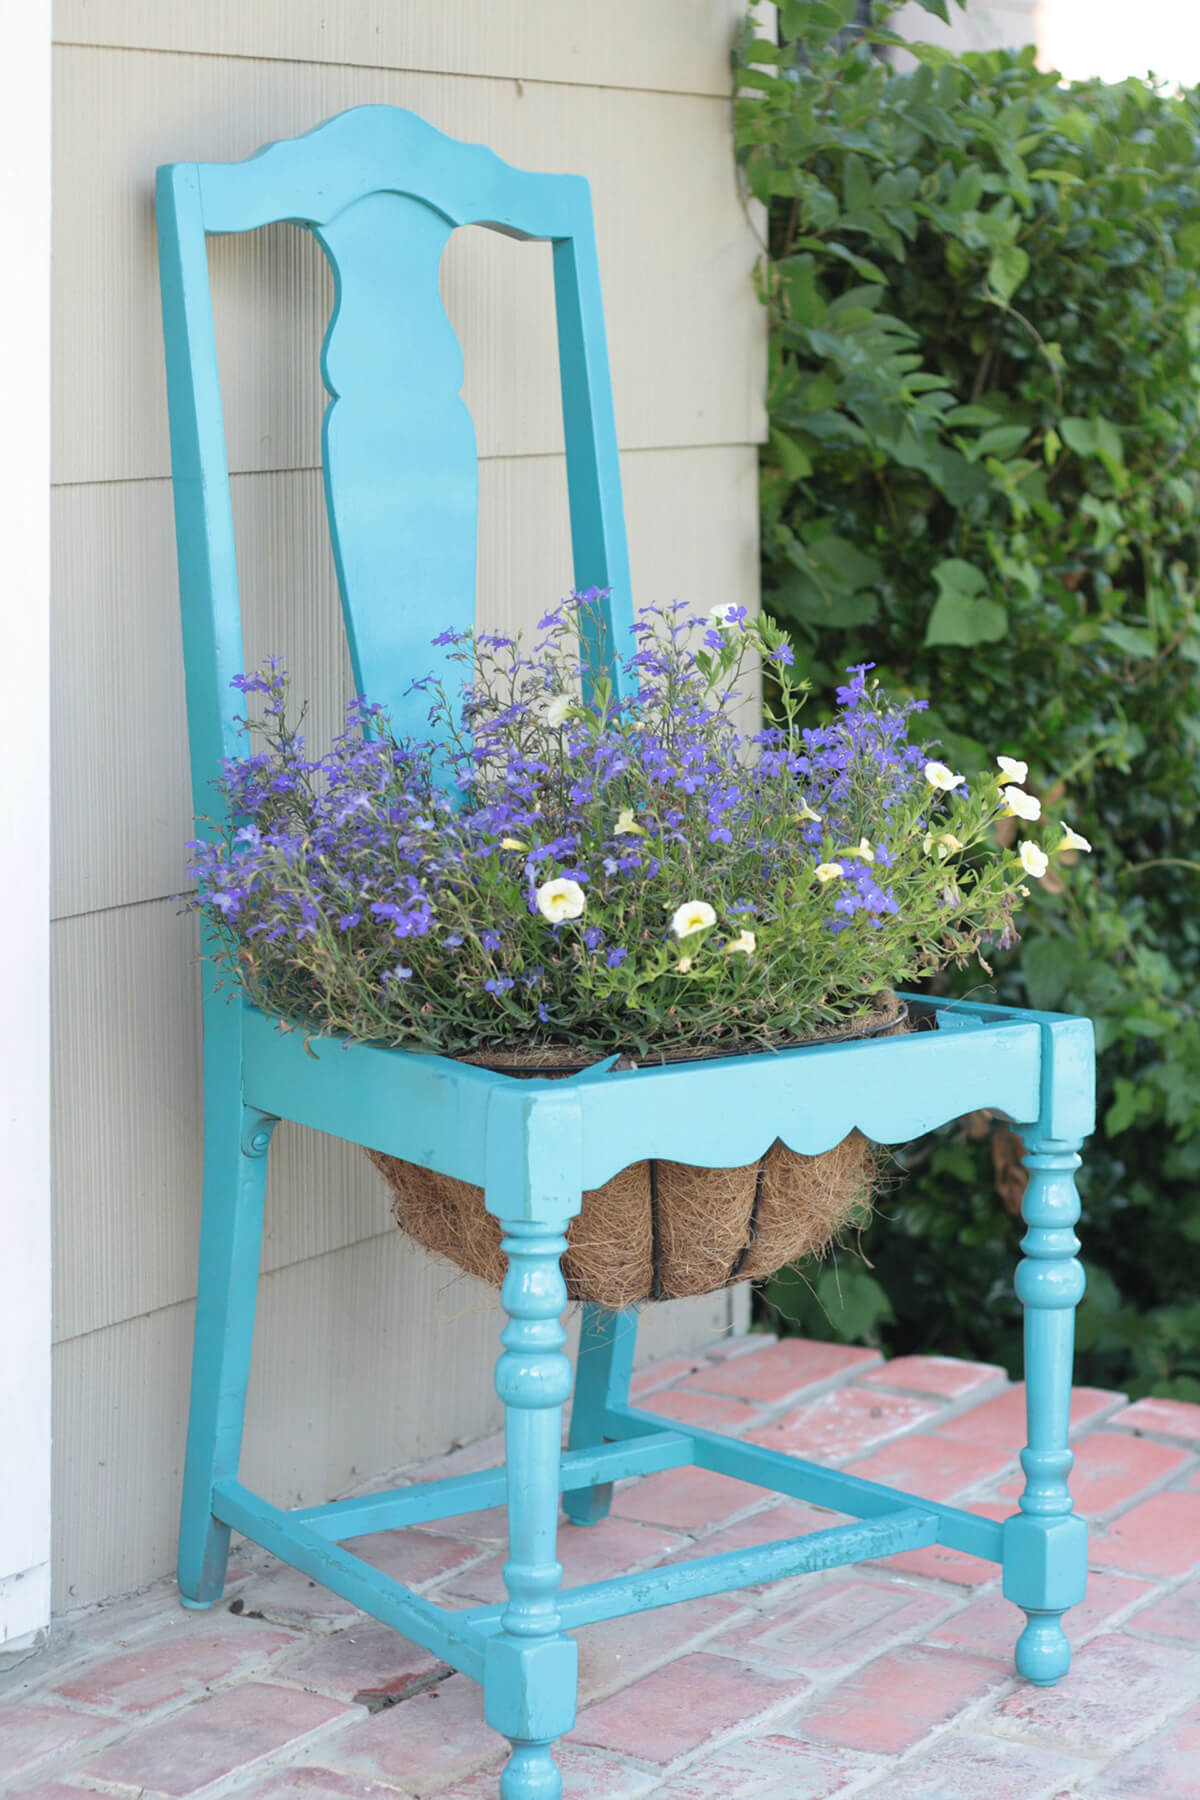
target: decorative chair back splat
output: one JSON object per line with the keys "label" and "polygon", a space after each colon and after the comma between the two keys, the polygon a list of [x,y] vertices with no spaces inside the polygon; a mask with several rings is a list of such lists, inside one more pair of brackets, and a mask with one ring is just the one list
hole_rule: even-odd
{"label": "decorative chair back splat", "polygon": [[[438,1057],[281,1033],[242,997],[218,994],[206,968],[204,1195],[190,1421],[180,1532],[179,1581],[185,1606],[211,1607],[222,1593],[233,1527],[482,1683],[486,1718],[513,1746],[499,1786],[502,1800],[556,1800],[562,1790],[552,1746],[575,1720],[576,1627],[652,1607],[938,1542],[1002,1566],[1004,1593],[1027,1613],[1016,1665],[1030,1681],[1053,1683],[1070,1663],[1061,1615],[1084,1596],[1086,1528],[1071,1510],[1068,1429],[1074,1310],[1084,1288],[1075,1239],[1077,1150],[1094,1123],[1092,1030],[1087,1020],[967,1004],[922,1003],[935,1030],[720,1061],[523,1082]],[[159,171],[159,237],[194,804],[202,817],[221,761],[240,749],[231,679],[245,664],[205,239],[289,220],[312,229],[334,269],[336,300],[323,351],[325,496],[357,688],[388,708],[399,733],[425,728],[424,705],[408,685],[431,668],[430,623],[461,628],[474,620],[477,477],[473,426],[460,396],[462,357],[438,295],[438,264],[453,228],[469,222],[552,244],[575,587],[609,590],[590,618],[606,661],[633,616],[589,190],[580,177],[524,173],[396,108],[362,106],[239,164],[177,165]],[[1030,1174],[1017,1291],[1026,1311],[1026,1491],[1003,1524],[629,1406],[636,1315],[584,1309],[569,1449],[561,1453],[561,1411],[573,1383],[560,1318],[566,1296],[558,1262],[582,1195],[633,1162],[654,1156],[721,1168],[755,1161],[776,1138],[806,1155],[825,1151],[856,1127],[883,1144],[902,1142],[980,1106],[1005,1114],[1025,1137]],[[270,1141],[277,1120],[289,1118],[479,1185],[504,1231],[506,1327],[495,1382],[506,1412],[506,1465],[494,1470],[290,1512],[268,1504],[238,1480]],[[555,1554],[560,1502],[576,1526],[604,1518],[614,1480],[692,1464],[850,1515],[855,1524],[564,1591]],[[449,1613],[365,1564],[344,1546],[355,1537],[505,1503],[510,1527],[504,1604]]]}

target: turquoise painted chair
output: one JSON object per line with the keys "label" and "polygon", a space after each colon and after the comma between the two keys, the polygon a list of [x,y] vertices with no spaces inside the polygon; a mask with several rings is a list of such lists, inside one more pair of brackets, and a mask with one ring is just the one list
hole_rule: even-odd
{"label": "turquoise painted chair", "polygon": [[[1068,1426],[1075,1307],[1085,1288],[1075,1239],[1077,1150],[1094,1123],[1092,1029],[1085,1019],[935,1001],[924,1029],[906,1037],[550,1081],[513,1079],[435,1056],[279,1034],[254,1006],[214,994],[210,970],[205,988],[205,1155],[202,1242],[178,1577],[185,1606],[210,1607],[221,1597],[232,1527],[483,1684],[486,1718],[513,1746],[499,1786],[503,1800],[553,1800],[563,1789],[551,1748],[575,1718],[577,1627],[623,1614],[937,1543],[1002,1566],[1004,1593],[1028,1614],[1015,1662],[1031,1682],[1053,1684],[1070,1664],[1061,1615],[1084,1596],[1087,1527],[1071,1510]],[[400,732],[422,726],[407,684],[431,665],[431,632],[474,619],[477,474],[473,426],[459,394],[463,359],[438,297],[438,264],[453,229],[469,222],[552,245],[576,587],[607,589],[607,642],[623,641],[632,606],[590,194],[583,178],[522,172],[396,108],[360,107],[238,164],[176,165],[160,170],[158,220],[189,724],[196,813],[207,811],[219,761],[240,749],[230,677],[244,667],[230,499],[206,259],[206,237],[290,221],[313,231],[334,270],[337,297],[323,352],[325,496],[358,689],[387,705]],[[585,1309],[568,1450],[561,1453],[561,1410],[572,1389],[559,1258],[582,1195],[633,1161],[655,1156],[710,1166],[746,1165],[778,1138],[805,1154],[826,1151],[854,1127],[891,1145],[984,1106],[1011,1119],[1028,1145],[1027,1231],[1015,1285],[1025,1309],[1028,1439],[1019,1509],[1003,1523],[666,1419],[628,1403],[637,1316]],[[504,1229],[506,1326],[495,1382],[507,1416],[505,1467],[323,1506],[281,1511],[238,1481],[269,1147],[278,1120],[294,1120],[479,1185]],[[560,1503],[575,1528],[605,1517],[614,1481],[691,1464],[852,1516],[854,1524],[563,1591],[556,1549]],[[510,1546],[504,1604],[448,1612],[370,1567],[342,1546],[354,1537],[507,1503]]]}

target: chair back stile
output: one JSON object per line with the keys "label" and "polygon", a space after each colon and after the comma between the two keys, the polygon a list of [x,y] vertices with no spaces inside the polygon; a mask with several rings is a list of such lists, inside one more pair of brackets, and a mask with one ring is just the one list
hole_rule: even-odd
{"label": "chair back stile", "polygon": [[205,815],[222,758],[238,754],[240,698],[228,683],[244,662],[227,460],[205,246],[207,235],[244,232],[286,220],[311,229],[331,265],[336,296],[322,351],[322,378],[331,397],[323,427],[324,482],[341,601],[357,690],[387,707],[397,735],[426,735],[427,698],[409,690],[415,676],[449,672],[429,640],[440,629],[462,630],[474,622],[478,483],[474,426],[461,395],[463,355],[438,293],[443,249],[457,225],[480,224],[515,238],[552,242],[575,587],[609,591],[588,613],[594,663],[622,682],[613,652],[625,648],[632,610],[615,429],[589,188],[579,176],[534,174],[513,168],[484,147],[457,142],[400,108],[367,105],[344,113],[303,137],[277,142],[241,164],[176,164],[160,170],[158,212],[172,453],[195,812]]}

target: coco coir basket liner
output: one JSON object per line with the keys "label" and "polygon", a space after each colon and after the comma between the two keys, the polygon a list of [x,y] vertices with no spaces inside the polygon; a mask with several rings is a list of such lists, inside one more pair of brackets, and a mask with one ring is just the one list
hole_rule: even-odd
{"label": "coco coir basket liner", "polygon": [[[628,1166],[599,1188],[584,1193],[580,1212],[570,1223],[563,1272],[569,1297],[615,1310],[648,1300],[665,1300],[709,1293],[740,1282],[764,1279],[789,1262],[823,1252],[835,1235],[869,1200],[876,1169],[875,1147],[855,1129],[836,1147],[816,1156],[800,1155],[777,1140],[757,1162],[734,1169],[712,1169],[652,1158]],[[395,1221],[409,1236],[467,1272],[498,1287],[506,1270],[499,1222],[486,1211],[481,1188],[379,1152],[367,1152],[390,1186]],[[590,1065],[576,1051],[537,1048],[505,1055],[492,1051],[463,1059],[517,1077],[562,1077]],[[907,1031],[907,1008],[891,993],[883,993],[865,1021],[800,1041],[806,1045]]]}

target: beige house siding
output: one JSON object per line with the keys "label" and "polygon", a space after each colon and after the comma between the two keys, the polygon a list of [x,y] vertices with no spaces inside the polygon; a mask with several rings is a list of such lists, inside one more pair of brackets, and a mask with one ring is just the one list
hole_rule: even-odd
{"label": "beige house siding", "polygon": [[[526,167],[583,171],[593,184],[637,599],[754,600],[757,583],[755,444],[762,434],[762,323],[750,280],[758,237],[739,194],[731,158],[728,47],[742,7],[727,0],[447,0],[435,7],[254,0],[59,0],[55,15],[54,412],[55,1562],[58,1609],[124,1591],[170,1569],[185,1422],[201,1160],[198,993],[192,926],[177,910],[189,801],[152,198],[155,166],[169,160],[238,158],[359,102],[399,104]],[[375,1177],[353,1147],[284,1126],[274,1150],[245,1469],[271,1499],[313,1501],[496,1422],[491,1380],[499,1318],[492,1296],[400,1240]],[[315,705],[314,736],[327,732],[349,686],[320,491],[318,346],[329,308],[329,279],[311,239],[285,226],[211,249],[249,661],[278,648]],[[468,230],[452,245],[443,275],[446,302],[463,341],[481,454],[480,613],[491,622],[526,622],[570,584],[548,253]],[[697,1344],[730,1323],[730,1301],[721,1298],[650,1310],[643,1336],[655,1352]]]}

